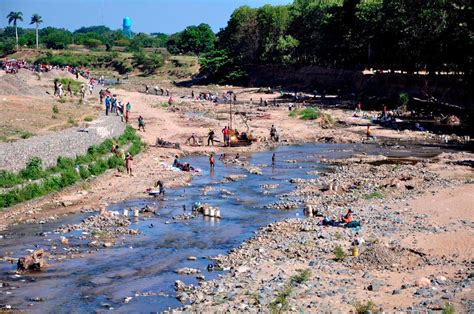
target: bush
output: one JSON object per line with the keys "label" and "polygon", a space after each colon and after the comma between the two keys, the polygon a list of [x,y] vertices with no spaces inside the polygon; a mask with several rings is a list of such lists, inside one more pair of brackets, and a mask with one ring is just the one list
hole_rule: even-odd
{"label": "bush", "polygon": [[139,140],[135,140],[132,142],[132,146],[129,149],[129,153],[134,156],[140,153],[142,148],[142,144],[140,140],[138,139]]}
{"label": "bush", "polygon": [[20,171],[20,176],[25,179],[28,180],[35,180],[41,178],[44,174],[42,163],[41,159],[37,157],[33,157],[26,166],[25,168]]}
{"label": "bush", "polygon": [[51,177],[49,177],[44,180],[42,185],[45,192],[45,193],[49,193],[57,191],[61,189],[62,187],[61,181],[61,177],[53,176]]}
{"label": "bush", "polygon": [[44,195],[45,193],[44,189],[40,185],[36,184],[30,184],[23,188],[20,192],[22,196],[22,199],[26,200],[30,200]]}
{"label": "bush", "polygon": [[60,169],[62,169],[73,168],[75,165],[75,160],[74,160],[70,158],[62,157],[58,157],[56,166]]}
{"label": "bush", "polygon": [[[65,93],[67,91],[67,87],[70,83],[73,94],[75,94],[76,95],[80,93],[81,85],[82,83],[73,79],[65,78],[58,78],[60,79],[56,79],[63,85]],[[55,113],[58,113],[56,112],[52,111]]]}
{"label": "bush", "polygon": [[292,291],[291,287],[287,287],[289,286],[283,288],[278,294],[276,298],[273,302],[270,303],[270,309],[272,313],[282,313],[288,310],[289,304],[288,297],[291,295]]}
{"label": "bush", "polygon": [[61,186],[62,188],[73,185],[74,184],[80,179],[80,175],[78,173],[75,168],[66,168],[61,171]]}
{"label": "bush", "polygon": [[345,255],[344,251],[341,246],[337,246],[334,250],[333,252],[335,256],[334,260],[339,262],[344,260]]}
{"label": "bush", "polygon": [[102,160],[98,160],[98,161],[94,163],[89,166],[89,170],[91,174],[96,176],[100,175],[105,172],[108,168],[108,164],[106,161]]}
{"label": "bush", "polygon": [[81,166],[80,169],[80,175],[81,179],[85,180],[86,179],[90,177],[91,175],[91,174],[88,168],[83,166]]}
{"label": "bush", "polygon": [[14,173],[8,171],[2,170],[0,170],[0,188],[6,188],[14,186],[22,182],[23,181],[21,177]]}
{"label": "bush", "polygon": [[288,116],[291,117],[296,117],[300,114],[300,110],[296,109],[295,109],[291,111]]}
{"label": "bush", "polygon": [[109,139],[107,139],[97,147],[97,150],[98,154],[102,154],[101,155],[109,153],[114,145],[114,144],[113,140]]}
{"label": "bush", "polygon": [[116,168],[120,166],[123,166],[124,162],[122,159],[114,155],[115,156],[111,156],[107,161],[108,167],[110,169]]}
{"label": "bush", "polygon": [[23,139],[27,139],[33,136],[34,136],[34,134],[28,131],[22,131],[20,135],[21,138]]}
{"label": "bush", "polygon": [[359,302],[354,305],[355,309],[357,314],[363,314],[376,313],[378,312],[375,303],[369,300],[365,303],[361,303]]}
{"label": "bush", "polygon": [[308,269],[304,269],[306,270],[300,270],[296,271],[299,272],[295,275],[291,277],[291,283],[294,284],[300,284],[306,282],[310,279],[311,273],[312,272]]}
{"label": "bush", "polygon": [[315,108],[306,108],[299,113],[300,117],[300,119],[305,120],[313,120],[317,119],[321,116],[321,112],[319,108],[313,109]]}
{"label": "bush", "polygon": [[94,118],[91,116],[86,116],[84,119],[85,122],[89,122],[93,121]]}
{"label": "bush", "polygon": [[442,310],[442,314],[454,314],[455,312],[455,308],[453,304],[446,303]]}
{"label": "bush", "polygon": [[366,194],[362,197],[367,200],[376,199],[383,199],[384,197],[383,193],[379,192],[380,191],[375,191],[375,192],[368,194]]}
{"label": "bush", "polygon": [[71,117],[69,117],[68,122],[71,126],[77,126],[78,124],[76,120]]}

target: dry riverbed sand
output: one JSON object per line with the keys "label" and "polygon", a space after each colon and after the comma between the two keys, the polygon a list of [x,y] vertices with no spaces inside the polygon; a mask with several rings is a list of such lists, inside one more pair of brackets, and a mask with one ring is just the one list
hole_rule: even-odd
{"label": "dry riverbed sand", "polygon": [[[386,310],[439,309],[451,301],[459,311],[473,311],[472,283],[473,269],[472,263],[474,191],[472,167],[462,161],[474,159],[471,153],[451,153],[411,164],[373,164],[371,159],[362,156],[357,160],[340,161],[332,164],[333,171],[308,181],[295,179],[296,190],[293,195],[283,196],[283,204],[291,196],[298,196],[304,203],[317,205],[323,215],[340,216],[350,206],[363,226],[357,237],[350,229],[318,226],[319,218],[291,219],[268,226],[228,255],[217,258],[215,265],[231,269],[221,279],[202,283],[200,287],[179,286],[178,296],[181,300],[194,302],[185,310],[200,311],[250,311],[265,310],[316,311],[353,309],[356,302],[373,301],[376,307]],[[131,120],[134,127],[139,114],[146,118],[146,133],[140,133],[147,146],[142,154],[135,159],[134,177],[113,170],[96,179],[53,195],[8,209],[0,213],[0,230],[17,223],[48,221],[63,215],[96,208],[132,198],[143,197],[143,191],[159,179],[169,188],[185,185],[191,180],[190,174],[166,170],[175,155],[203,154],[223,151],[223,147],[185,146],[186,139],[194,132],[204,139],[210,127],[220,136],[220,131],[228,122],[228,106],[175,98],[176,106],[163,107],[168,98],[121,90],[114,90],[124,101],[131,101],[133,106]],[[366,132],[363,123],[355,123],[348,112],[340,110],[327,110],[336,119],[344,122],[326,128],[312,122],[289,117],[287,108],[264,108],[236,106],[235,111],[246,111],[252,131],[260,140],[249,148],[225,148],[227,154],[243,154],[267,149],[275,145],[267,140],[271,125],[276,124],[283,144],[312,142],[361,143]],[[374,127],[373,134],[390,141],[409,140],[422,141],[428,136],[421,132],[402,132]],[[334,249],[339,245],[347,256],[355,237],[364,239],[365,244],[360,247],[361,256],[357,259],[348,256],[339,262],[334,261]],[[181,150],[154,147],[156,137],[181,144]],[[241,90],[238,99],[269,97]],[[338,180],[338,192],[326,191],[326,184]],[[242,120],[236,116],[234,122],[239,130],[246,130]],[[190,94],[190,90],[178,89],[176,95]],[[203,112],[203,117],[190,116],[187,112]]]}

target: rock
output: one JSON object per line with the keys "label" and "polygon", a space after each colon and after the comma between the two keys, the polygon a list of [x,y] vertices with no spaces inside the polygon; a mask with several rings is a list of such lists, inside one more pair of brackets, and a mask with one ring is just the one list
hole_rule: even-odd
{"label": "rock", "polygon": [[175,283],[175,290],[177,291],[181,291],[185,290],[186,286],[181,280],[176,280]]}
{"label": "rock", "polygon": [[104,244],[103,242],[103,247],[108,248],[113,246],[113,243],[109,242],[105,242]]}
{"label": "rock", "polygon": [[200,274],[201,272],[200,270],[192,268],[184,267],[186,268],[181,268],[174,271],[178,274],[185,274],[187,275],[192,274]]}
{"label": "rock", "polygon": [[34,302],[43,302],[44,300],[43,298],[37,297],[33,297],[35,298],[30,298],[29,301]]}
{"label": "rock", "polygon": [[38,271],[43,270],[45,266],[46,268],[45,251],[41,249],[39,250],[33,251],[32,255],[30,256],[22,257],[18,259],[17,266],[17,271]]}
{"label": "rock", "polygon": [[417,295],[424,297],[429,297],[431,294],[430,290],[425,288],[420,288],[416,290],[414,294]]}
{"label": "rock", "polygon": [[369,285],[367,289],[370,291],[375,292],[379,291],[381,286],[381,282],[377,281],[375,281],[373,282]]}
{"label": "rock", "polygon": [[127,304],[134,298],[132,297],[125,297],[123,300],[124,303]]}
{"label": "rock", "polygon": [[446,282],[447,280],[447,278],[443,276],[438,276],[435,278],[437,283],[440,284],[442,284]]}
{"label": "rock", "polygon": [[196,261],[197,259],[197,257],[193,256],[189,256],[187,259],[187,260],[192,261]]}
{"label": "rock", "polygon": [[431,281],[427,278],[425,277],[421,277],[416,280],[415,285],[417,287],[425,288],[430,286],[431,285]]}
{"label": "rock", "polygon": [[401,294],[401,289],[395,289],[392,291],[392,295],[397,295]]}
{"label": "rock", "polygon": [[62,201],[61,204],[63,207],[67,207],[73,205],[73,202],[71,201]]}
{"label": "rock", "polygon": [[233,182],[241,180],[247,177],[247,175],[246,175],[240,174],[242,175],[229,175],[224,177],[225,180],[231,181]]}
{"label": "rock", "polygon": [[241,266],[237,268],[236,271],[238,273],[242,273],[247,272],[251,270],[250,267],[245,266]]}
{"label": "rock", "polygon": [[68,238],[67,238],[63,236],[61,236],[60,239],[61,244],[66,246],[67,245],[69,244]]}
{"label": "rock", "polygon": [[176,297],[180,302],[184,303],[189,299],[189,295],[185,292],[181,292],[177,294]]}

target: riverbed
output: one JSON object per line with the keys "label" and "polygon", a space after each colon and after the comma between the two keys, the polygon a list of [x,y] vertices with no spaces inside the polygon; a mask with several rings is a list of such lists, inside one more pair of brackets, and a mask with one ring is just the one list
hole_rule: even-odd
{"label": "riverbed", "polygon": [[[123,236],[112,247],[91,252],[85,241],[79,240],[80,232],[66,234],[70,239],[70,245],[66,247],[59,243],[60,235],[52,232],[61,225],[79,222],[91,213],[72,215],[51,223],[15,226],[8,230],[0,241],[0,256],[24,256],[31,250],[42,248],[55,253],[47,270],[39,273],[20,275],[15,274],[16,264],[0,263],[0,305],[9,305],[14,309],[27,310],[33,312],[88,312],[113,308],[122,311],[144,312],[161,311],[182,305],[175,299],[174,282],[180,280],[187,284],[197,284],[196,275],[177,275],[174,270],[184,267],[198,268],[208,281],[220,275],[224,271],[207,271],[207,266],[213,263],[211,257],[226,253],[253,235],[256,230],[270,223],[290,217],[303,217],[303,208],[287,211],[278,211],[265,207],[280,200],[279,196],[291,192],[294,188],[288,181],[292,178],[306,178],[315,176],[314,171],[324,172],[326,166],[319,161],[324,158],[346,158],[357,152],[380,153],[401,157],[406,156],[407,152],[403,147],[383,148],[367,145],[363,147],[354,145],[312,144],[308,145],[281,147],[275,150],[244,156],[251,164],[262,168],[262,175],[253,175],[243,168],[217,163],[213,173],[208,170],[208,159],[204,156],[189,157],[185,161],[202,170],[202,175],[194,177],[189,186],[168,190],[163,200],[146,197],[131,200],[110,206],[108,210],[121,212],[124,208],[148,206],[155,209],[155,213],[134,219],[130,228],[141,231],[137,236]],[[194,202],[207,203],[221,209],[222,219],[199,216],[189,220],[178,220],[172,218],[184,213],[189,213]],[[247,175],[240,180],[234,181],[223,180],[228,175]],[[271,166],[271,155],[276,153],[276,164]],[[435,149],[423,151],[427,155],[437,154]],[[74,253],[74,258],[60,256]],[[191,256],[196,256],[196,261],[187,260]],[[270,189],[262,186],[277,185]]]}

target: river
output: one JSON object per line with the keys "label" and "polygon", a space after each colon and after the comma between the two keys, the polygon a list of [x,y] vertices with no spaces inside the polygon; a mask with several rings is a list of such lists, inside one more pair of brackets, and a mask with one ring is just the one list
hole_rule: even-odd
{"label": "river", "polygon": [[[200,269],[208,281],[223,273],[218,271],[208,272],[207,265],[213,263],[208,257],[224,254],[250,237],[259,228],[270,223],[289,217],[303,216],[302,208],[290,211],[277,211],[264,206],[279,201],[279,195],[290,192],[294,187],[288,182],[290,178],[306,178],[312,176],[309,172],[316,170],[324,171],[326,166],[318,161],[322,158],[341,158],[349,156],[362,147],[353,145],[312,144],[297,146],[285,146],[272,151],[257,153],[247,156],[249,162],[262,168],[262,175],[252,175],[240,167],[230,166],[217,162],[214,173],[208,171],[208,158],[203,156],[189,157],[186,161],[196,167],[204,169],[201,176],[195,176],[189,186],[168,191],[163,201],[151,198],[134,199],[110,206],[109,210],[121,211],[127,207],[141,207],[148,205],[156,208],[158,215],[137,218],[130,228],[141,230],[139,236],[123,236],[113,247],[88,254],[87,242],[78,240],[79,232],[69,235],[72,248],[84,253],[82,257],[51,261],[49,267],[43,272],[21,275],[15,275],[15,264],[0,263],[0,304],[31,312],[84,312],[103,311],[111,308],[126,312],[157,312],[182,305],[175,299],[174,282],[178,279],[188,284],[198,284],[195,275],[179,275],[175,273],[176,268],[189,267]],[[61,224],[78,223],[89,214],[76,214],[47,224],[23,224],[10,228],[0,240],[0,256],[25,256],[31,249],[42,248],[48,250],[53,246],[61,247],[58,234],[51,232]],[[222,220],[200,217],[190,220],[173,220],[173,216],[183,213],[183,204],[190,211],[192,203],[197,201],[221,208]],[[246,174],[247,178],[234,182],[221,183],[224,177],[232,174]],[[265,184],[278,184],[278,188],[265,190],[260,187]],[[271,156],[274,151],[277,159],[275,166],[271,167]],[[203,187],[213,187],[207,194],[203,194]],[[125,297],[134,297],[129,303],[122,302]],[[197,261],[188,261],[189,256],[197,256]],[[380,152],[380,148],[372,147],[372,153]],[[364,151],[370,150],[370,145],[363,147]]]}

